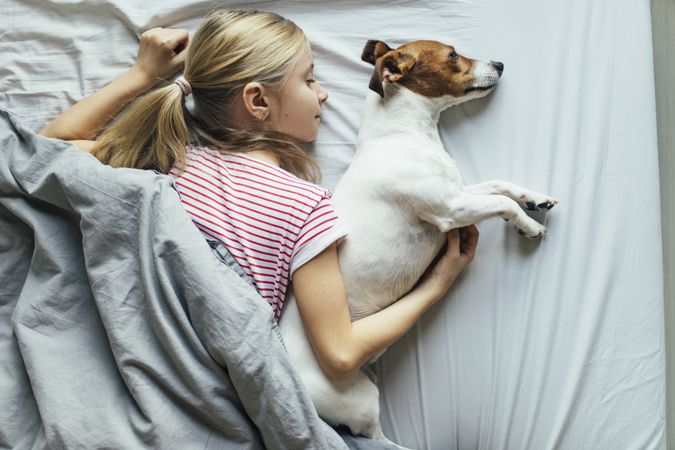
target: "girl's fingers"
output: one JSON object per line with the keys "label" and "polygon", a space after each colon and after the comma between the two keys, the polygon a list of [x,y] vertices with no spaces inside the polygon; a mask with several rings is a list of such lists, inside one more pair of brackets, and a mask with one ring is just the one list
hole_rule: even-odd
{"label": "girl's fingers", "polygon": [[189,45],[189,33],[185,30],[166,30],[170,31],[164,42],[165,48],[171,52],[170,56],[172,65],[177,68],[184,63],[187,53],[187,49]]}
{"label": "girl's fingers", "polygon": [[152,47],[179,52],[186,48],[189,40],[189,34],[187,30],[183,29],[155,28],[148,30],[141,35],[141,41],[145,40]]}
{"label": "girl's fingers", "polygon": [[188,42],[189,38],[189,34],[187,30],[181,29],[171,29],[167,34],[166,44],[173,50],[177,53],[179,53],[187,47]]}
{"label": "girl's fingers", "polygon": [[460,235],[458,229],[453,229],[447,232],[447,241],[448,245],[446,253],[448,254],[457,252],[460,244]]}
{"label": "girl's fingers", "polygon": [[153,28],[144,32],[141,36],[141,40],[136,65],[154,78],[166,79],[182,67],[185,61],[190,40],[188,31],[184,29]]}
{"label": "girl's fingers", "polygon": [[172,65],[176,67],[177,68],[183,65],[186,57],[187,53],[183,48],[179,53],[177,53],[172,57],[171,61]]}
{"label": "girl's fingers", "polygon": [[478,228],[474,225],[469,225],[471,226],[463,227],[460,231],[461,237],[461,241],[460,250],[461,254],[471,259],[474,257],[478,241],[479,235]]}

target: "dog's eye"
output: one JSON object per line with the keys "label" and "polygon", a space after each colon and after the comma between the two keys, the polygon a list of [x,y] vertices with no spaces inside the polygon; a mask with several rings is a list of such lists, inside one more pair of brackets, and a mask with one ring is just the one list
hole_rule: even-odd
{"label": "dog's eye", "polygon": [[456,59],[458,55],[457,54],[455,51],[452,51],[449,56],[452,59]]}

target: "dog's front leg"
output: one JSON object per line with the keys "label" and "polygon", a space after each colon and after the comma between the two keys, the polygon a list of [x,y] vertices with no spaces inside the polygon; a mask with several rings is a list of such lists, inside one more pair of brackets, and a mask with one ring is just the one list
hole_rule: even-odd
{"label": "dog's front leg", "polygon": [[558,203],[558,200],[550,196],[529,190],[510,182],[498,180],[490,181],[464,187],[464,191],[471,194],[482,195],[494,195],[499,194],[504,195],[523,205],[523,207],[529,210],[549,210]]}
{"label": "dog's front leg", "polygon": [[498,216],[511,221],[517,226],[520,232],[529,238],[538,238],[545,234],[546,228],[535,220],[529,217],[515,201],[504,195],[479,195],[463,192],[449,201],[443,211],[437,211],[431,214],[427,214],[424,219],[438,227],[441,231],[446,232],[451,229],[471,225],[494,216]]}

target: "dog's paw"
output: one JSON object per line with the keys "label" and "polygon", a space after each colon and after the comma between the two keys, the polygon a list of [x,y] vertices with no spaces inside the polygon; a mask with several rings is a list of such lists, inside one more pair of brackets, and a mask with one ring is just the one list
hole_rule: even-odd
{"label": "dog's paw", "polygon": [[533,211],[542,210],[549,210],[558,204],[558,200],[553,198],[546,198],[538,202],[534,200],[529,200],[525,202],[525,206],[527,210]]}
{"label": "dog's paw", "polygon": [[536,239],[541,238],[545,235],[546,231],[546,227],[539,225],[538,227],[534,227],[528,230],[527,231],[521,228],[516,228],[519,234],[524,236],[529,239]]}

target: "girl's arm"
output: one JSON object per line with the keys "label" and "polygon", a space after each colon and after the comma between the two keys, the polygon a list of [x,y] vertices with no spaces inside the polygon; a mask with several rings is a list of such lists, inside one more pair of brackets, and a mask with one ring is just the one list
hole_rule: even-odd
{"label": "girl's arm", "polygon": [[428,309],[445,294],[459,273],[473,260],[478,239],[478,230],[473,226],[448,231],[448,249],[430,269],[415,289],[388,307],[374,314],[353,322],[350,318],[344,284],[340,272],[335,244],[301,267],[294,273],[293,280],[294,291],[304,326],[318,360],[328,375],[336,379],[346,379],[366,362],[381,352],[401,337],[421,316]]}
{"label": "girl's arm", "polygon": [[67,140],[76,140],[76,144],[84,148],[91,145],[87,141],[95,138],[98,133],[120,110],[124,105],[156,84],[159,80],[167,78],[177,71],[184,62],[188,40],[187,30],[154,28],[142,33],[136,63],[124,73],[100,90],[77,103],[64,112],[47,125],[40,133],[45,136]]}

